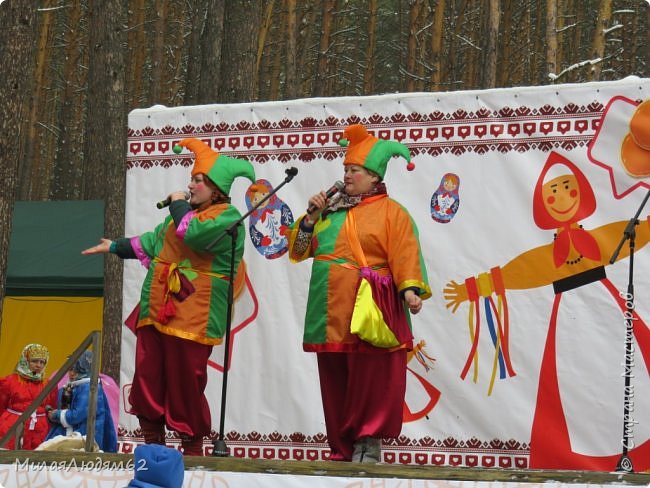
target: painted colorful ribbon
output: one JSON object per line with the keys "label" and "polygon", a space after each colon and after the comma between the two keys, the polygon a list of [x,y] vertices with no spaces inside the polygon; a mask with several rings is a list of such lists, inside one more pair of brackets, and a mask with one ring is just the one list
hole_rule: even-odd
{"label": "painted colorful ribbon", "polygon": [[[470,303],[468,321],[469,332],[472,345],[468,357],[461,373],[461,378],[464,380],[473,364],[473,382],[476,383],[478,379],[478,348],[480,333],[481,318],[480,309],[480,298],[483,298],[484,311],[489,333],[495,348],[492,371],[487,395],[491,395],[498,370],[500,379],[516,375],[511,363],[509,349],[509,316],[504,284],[500,269],[496,267],[491,269],[489,274],[485,273],[480,274],[477,279],[473,277],[464,280]],[[493,291],[497,296],[497,304],[492,297]]]}

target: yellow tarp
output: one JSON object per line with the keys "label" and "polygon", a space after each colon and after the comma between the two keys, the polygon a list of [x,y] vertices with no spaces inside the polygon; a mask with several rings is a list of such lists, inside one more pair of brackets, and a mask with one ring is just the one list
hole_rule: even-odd
{"label": "yellow tarp", "polygon": [[102,330],[103,297],[7,296],[4,300],[2,316],[2,327],[0,338],[0,376],[4,376],[13,372],[22,350],[26,344],[35,342],[47,346],[50,352],[50,360],[47,368],[46,377],[61,367],[67,358],[93,330]]}

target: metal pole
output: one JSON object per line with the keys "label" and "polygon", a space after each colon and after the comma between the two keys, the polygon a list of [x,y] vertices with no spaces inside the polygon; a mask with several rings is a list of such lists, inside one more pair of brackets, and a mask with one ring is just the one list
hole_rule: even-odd
{"label": "metal pole", "polygon": [[93,359],[91,367],[90,392],[87,421],[85,448],[85,452],[93,452],[95,444],[95,425],[97,406],[98,391],[99,371],[99,354],[101,350],[101,337],[99,331],[94,331],[92,335]]}

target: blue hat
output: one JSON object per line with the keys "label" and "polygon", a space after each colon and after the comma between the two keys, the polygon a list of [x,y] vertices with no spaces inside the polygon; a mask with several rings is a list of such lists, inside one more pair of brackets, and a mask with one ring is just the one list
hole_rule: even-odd
{"label": "blue hat", "polygon": [[128,487],[147,488],[181,488],[183,483],[184,475],[184,467],[183,456],[178,450],[155,444],[147,444],[136,447],[134,454],[134,463],[135,478],[128,485]]}
{"label": "blue hat", "polygon": [[86,350],[78,359],[74,365],[73,364],[72,370],[77,373],[77,379],[81,379],[90,376],[93,358],[93,352]]}

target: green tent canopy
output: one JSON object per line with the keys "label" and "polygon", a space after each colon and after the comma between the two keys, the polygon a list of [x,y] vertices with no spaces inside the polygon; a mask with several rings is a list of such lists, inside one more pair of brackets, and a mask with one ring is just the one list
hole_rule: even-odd
{"label": "green tent canopy", "polygon": [[104,232],[104,201],[26,201],[16,202],[13,215],[8,261],[6,295],[103,296],[103,255],[84,256],[80,254],[82,250],[96,244]]}

